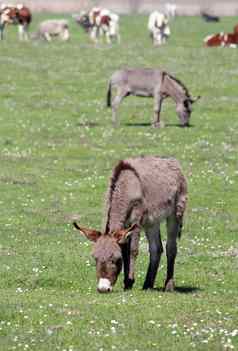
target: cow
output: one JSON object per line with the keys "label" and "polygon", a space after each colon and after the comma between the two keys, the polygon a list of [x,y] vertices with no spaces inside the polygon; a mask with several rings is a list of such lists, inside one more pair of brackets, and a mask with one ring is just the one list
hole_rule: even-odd
{"label": "cow", "polygon": [[74,16],[77,23],[81,25],[85,30],[85,31],[90,33],[90,37],[94,43],[98,42],[99,38],[105,36],[107,42],[109,45],[112,41],[112,39],[116,39],[120,43],[119,22],[119,16],[116,14],[106,9],[102,9],[97,7],[93,7],[88,13],[83,12],[78,16]]}
{"label": "cow", "polygon": [[206,12],[202,11],[201,14],[202,18],[207,22],[219,22],[220,20],[221,19],[217,16],[209,14]]}
{"label": "cow", "polygon": [[213,34],[209,35],[204,38],[204,45],[208,47],[218,46],[222,46],[222,39],[224,35],[224,34],[222,31],[221,33]]}
{"label": "cow", "polygon": [[238,24],[234,26],[236,27],[233,28],[233,33],[238,33]]}
{"label": "cow", "polygon": [[229,33],[225,33],[221,32],[221,33],[214,34],[207,36],[204,40],[204,42],[205,46],[210,47],[233,47],[233,48],[237,47],[238,43],[238,32]]}
{"label": "cow", "polygon": [[90,22],[88,13],[84,11],[83,11],[79,14],[73,14],[72,17],[76,22],[79,25],[84,29],[86,33],[90,33],[93,26]]}
{"label": "cow", "polygon": [[168,18],[174,18],[176,15],[177,9],[177,5],[173,3],[166,3],[165,6],[165,11]]}
{"label": "cow", "polygon": [[12,5],[6,5],[2,4],[0,12],[0,39],[3,40],[3,33],[6,25],[9,24],[13,24],[18,25],[18,28],[19,38],[22,42],[23,40],[27,41],[29,38],[28,32],[29,26],[32,20],[32,15],[30,9],[22,4],[17,4],[16,6]]}
{"label": "cow", "polygon": [[62,41],[66,41],[70,38],[68,21],[63,19],[53,19],[51,20],[46,20],[40,23],[39,26],[38,31],[32,35],[33,40],[34,39],[41,39],[45,40],[49,42],[55,37],[59,37]]}
{"label": "cow", "polygon": [[148,29],[153,42],[154,46],[158,46],[165,43],[166,42],[170,35],[170,28],[168,24],[168,19],[166,15],[157,11],[155,11],[150,14],[148,22]]}
{"label": "cow", "polygon": [[173,291],[175,287],[174,280],[174,267],[177,251],[177,240],[181,235],[183,220],[187,199],[187,184],[186,179],[182,172],[179,162],[175,159],[155,156],[143,156],[120,161],[113,169],[107,192],[102,232],[97,230],[85,228],[74,221],[74,227],[90,241],[94,242],[92,254],[96,262],[97,290],[102,293],[111,292],[116,282],[123,264],[124,272],[124,289],[131,289],[135,280],[135,261],[139,251],[139,244],[140,230],[144,229],[149,245],[149,264],[143,287],[145,290],[153,288],[163,248],[160,231],[160,223],[165,220],[167,224],[167,241],[166,245],[167,265],[167,274],[164,285],[164,291]]}

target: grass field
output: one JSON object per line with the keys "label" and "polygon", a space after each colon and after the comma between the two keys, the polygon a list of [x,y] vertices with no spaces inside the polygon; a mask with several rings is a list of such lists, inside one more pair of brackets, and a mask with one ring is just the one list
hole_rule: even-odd
{"label": "grass field", "polygon": [[[70,43],[19,43],[16,36],[16,28],[8,28],[5,41],[1,42],[0,69],[0,161],[0,214],[0,350],[120,351],[226,350],[238,350],[238,208],[237,191],[238,169],[237,155],[238,149],[238,83],[237,50],[222,48],[207,49],[203,47],[202,40],[208,34],[222,30],[231,31],[237,18],[224,18],[220,24],[206,24],[199,18],[177,18],[171,25],[172,37],[165,46],[155,49],[151,46],[146,29],[147,17],[130,17],[121,18],[122,44],[109,47],[105,45],[93,46],[86,35],[72,22],[71,28],[72,36]],[[154,291],[146,292],[141,290],[147,267],[148,257],[146,239],[142,236],[136,271],[136,283],[133,290],[124,293],[121,276],[112,294],[102,295],[96,292],[95,266],[90,254],[91,244],[77,234],[71,224],[74,218],[84,225],[101,229],[101,225],[104,195],[112,168],[119,159],[142,154],[151,154],[176,157],[181,163],[189,185],[189,202],[175,269],[178,290],[174,293],[162,293],[166,264],[163,256]],[[121,126],[114,131],[111,122],[111,110],[106,108],[105,98],[108,79],[115,69],[126,66],[158,67],[167,69],[185,83],[193,95],[202,95],[201,100],[195,104],[191,120],[191,128],[179,129],[174,104],[168,100],[163,105],[162,118],[166,125],[163,129],[157,130],[150,127],[153,105],[152,99],[129,98],[124,101],[119,110]],[[40,19],[48,16],[34,16],[33,31]]]}

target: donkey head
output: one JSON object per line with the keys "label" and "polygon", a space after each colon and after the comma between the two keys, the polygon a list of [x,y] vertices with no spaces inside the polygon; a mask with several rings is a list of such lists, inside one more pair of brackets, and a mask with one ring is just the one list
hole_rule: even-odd
{"label": "donkey head", "polygon": [[200,97],[201,96],[199,96],[195,98],[187,97],[183,100],[182,101],[177,103],[176,110],[177,113],[179,117],[181,124],[182,128],[183,127],[189,126],[189,122],[192,111],[192,104],[197,101]]}
{"label": "donkey head", "polygon": [[126,242],[127,238],[131,235],[133,230],[136,226],[135,224],[130,227],[131,228],[118,230],[111,233],[107,233],[103,234],[98,231],[81,227],[76,223],[74,221],[73,225],[77,229],[90,240],[94,242],[92,254],[96,262],[96,273],[98,285],[97,290],[104,293],[112,291],[112,286],[116,283],[117,279],[122,267],[122,254],[121,250],[120,245]]}

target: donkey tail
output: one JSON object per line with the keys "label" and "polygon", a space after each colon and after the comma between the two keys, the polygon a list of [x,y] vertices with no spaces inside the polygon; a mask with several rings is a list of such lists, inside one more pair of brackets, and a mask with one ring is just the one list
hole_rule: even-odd
{"label": "donkey tail", "polygon": [[178,195],[177,194],[176,211],[176,217],[180,225],[178,236],[180,239],[182,230],[183,222],[183,216],[185,211],[187,200],[187,183],[185,178],[184,177],[181,181],[180,189]]}
{"label": "donkey tail", "polygon": [[111,107],[111,88],[112,90],[111,84],[111,80],[108,85],[107,98],[107,107]]}

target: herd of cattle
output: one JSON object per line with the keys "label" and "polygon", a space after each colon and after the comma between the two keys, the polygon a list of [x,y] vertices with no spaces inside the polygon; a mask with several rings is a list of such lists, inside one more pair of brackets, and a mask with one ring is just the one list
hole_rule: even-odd
{"label": "herd of cattle", "polygon": [[[4,36],[4,31],[7,25],[13,24],[18,26],[19,40],[29,40],[29,26],[32,20],[32,15],[30,9],[22,4],[13,5],[9,4],[2,4],[0,11],[0,39],[3,40]],[[63,40],[69,40],[69,26],[67,20],[47,20],[40,23],[37,32],[32,35],[32,39],[43,39],[47,41],[51,41],[53,37],[59,37]]]}
{"label": "herd of cattle", "polygon": [[[120,36],[119,15],[107,9],[102,9],[98,7],[94,7],[88,12],[83,11],[79,14],[73,15],[74,20],[88,33],[92,41],[97,43],[100,38],[105,38],[108,45],[114,40],[120,43]],[[3,40],[5,27],[10,24],[14,24],[18,26],[19,40],[28,40],[29,36],[28,32],[30,24],[32,20],[32,15],[30,9],[22,4],[13,5],[11,4],[2,4],[0,10],[0,39]],[[169,22],[172,18],[176,16],[176,5],[168,3],[165,6],[165,13],[157,11],[152,12],[149,16],[148,23],[148,30],[155,47],[165,43],[169,37],[171,33]],[[31,39],[43,39],[49,42],[55,37],[59,37],[62,41],[67,41],[70,37],[68,20],[62,19],[50,19],[40,23],[36,32],[32,34]],[[209,35],[204,39],[204,45],[208,47],[212,46],[233,47],[237,47],[238,43],[238,24],[234,29],[232,33],[220,33]],[[202,11],[201,15],[204,20],[208,22],[219,22],[219,17],[210,15]]]}
{"label": "herd of cattle", "polygon": [[[93,42],[98,42],[100,38],[105,37],[108,44],[115,40],[120,43],[119,15],[107,9],[102,9],[94,6],[89,12],[82,11],[80,14],[73,15],[73,17],[78,24],[83,27],[85,31],[89,34]],[[28,40],[29,36],[28,32],[29,26],[32,20],[32,15],[30,9],[22,4],[13,5],[9,4],[2,4],[0,12],[0,39],[2,40],[5,27],[10,24],[18,25],[19,37],[20,40]],[[165,42],[170,34],[170,29],[168,23],[169,16],[175,17],[175,7],[171,4],[167,4],[167,15],[161,13],[157,11],[153,12],[149,17],[148,28],[152,39],[155,45],[159,45]],[[68,20],[63,19],[42,21],[39,25],[37,32],[32,35],[32,39],[43,39],[49,42],[52,38],[57,37],[64,41],[68,40],[70,37]]]}

